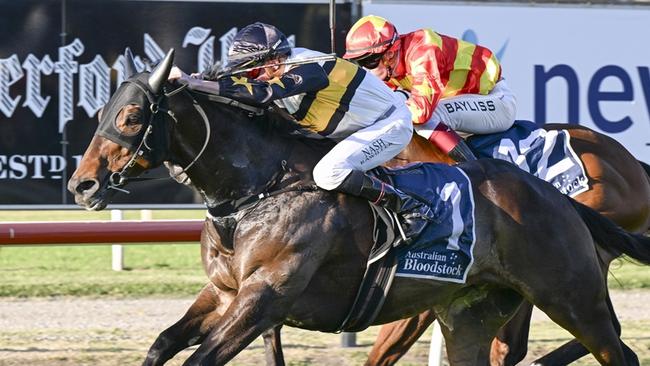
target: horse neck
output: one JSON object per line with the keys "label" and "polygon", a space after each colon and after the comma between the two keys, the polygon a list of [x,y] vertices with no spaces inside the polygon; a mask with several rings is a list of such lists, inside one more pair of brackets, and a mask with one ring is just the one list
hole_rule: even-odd
{"label": "horse neck", "polygon": [[220,104],[201,100],[195,105],[188,93],[182,93],[169,99],[170,109],[175,113],[178,122],[172,131],[170,149],[173,163],[185,168],[199,153],[204,143],[207,131],[204,119],[198,109],[203,110],[209,121],[210,131],[210,140],[207,147],[195,164],[188,169],[187,173],[193,185],[201,192],[208,203],[230,200],[262,192],[269,183],[282,169],[283,162],[287,159],[292,147],[287,141],[272,131],[266,131],[264,124],[250,119],[240,110]]}

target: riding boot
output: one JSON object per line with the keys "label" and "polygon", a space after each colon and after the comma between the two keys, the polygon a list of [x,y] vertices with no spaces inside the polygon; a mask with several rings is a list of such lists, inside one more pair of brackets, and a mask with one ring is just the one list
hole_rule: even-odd
{"label": "riding boot", "polygon": [[475,156],[466,143],[458,134],[441,121],[436,127],[429,139],[429,141],[440,149],[454,160],[457,162],[462,162],[474,160],[477,160]]}
{"label": "riding boot", "polygon": [[364,198],[375,204],[393,211],[403,218],[403,225],[404,233],[408,241],[416,239],[426,227],[428,223],[435,220],[434,215],[429,205],[403,192],[389,184],[368,175],[361,171],[353,171],[336,190],[340,191]]}
{"label": "riding boot", "polygon": [[463,139],[460,139],[457,145],[453,147],[453,149],[446,154],[457,162],[464,162],[468,161],[477,160],[477,159],[467,144]]}

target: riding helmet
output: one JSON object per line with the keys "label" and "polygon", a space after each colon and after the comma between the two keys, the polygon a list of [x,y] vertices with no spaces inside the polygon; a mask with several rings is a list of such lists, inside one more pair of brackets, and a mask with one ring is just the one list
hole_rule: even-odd
{"label": "riding helmet", "polygon": [[236,34],[228,52],[226,68],[243,68],[256,66],[267,60],[274,58],[278,56],[287,55],[291,54],[291,47],[285,35],[279,30],[275,26],[259,22],[256,22],[243,28]]}

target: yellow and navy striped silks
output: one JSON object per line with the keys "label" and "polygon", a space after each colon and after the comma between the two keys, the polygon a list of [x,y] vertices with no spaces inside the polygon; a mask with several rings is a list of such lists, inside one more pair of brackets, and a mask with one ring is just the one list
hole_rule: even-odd
{"label": "yellow and navy striped silks", "polygon": [[[255,105],[265,106],[273,102],[283,107],[294,116],[298,123],[307,130],[318,135],[335,139],[341,139],[360,129],[372,124],[389,109],[400,101],[384,83],[356,65],[343,59],[336,58],[336,60],[301,64],[288,69],[281,77],[264,82],[243,77],[232,77],[219,80],[218,94]],[[305,49],[296,48],[288,60],[293,61],[324,55],[321,53]]]}

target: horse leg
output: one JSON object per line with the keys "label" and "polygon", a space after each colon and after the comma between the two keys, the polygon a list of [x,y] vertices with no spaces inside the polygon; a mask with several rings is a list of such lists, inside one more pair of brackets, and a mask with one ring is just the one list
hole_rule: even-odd
{"label": "horse leg", "polygon": [[[607,301],[608,295],[602,296],[595,294],[597,296],[588,296],[588,294],[580,294],[562,296],[558,294],[557,301],[553,302],[546,302],[546,299],[540,299],[534,303],[556,323],[574,335],[594,356],[602,365],[639,365],[629,358],[627,363],[621,340],[615,326],[615,316],[609,307]],[[576,299],[568,302],[561,299]]]}
{"label": "horse leg", "polygon": [[281,331],[282,325],[278,325],[278,326],[266,331],[262,334],[265,346],[265,350],[266,360],[267,366],[285,366],[284,359],[281,343]]}
{"label": "horse leg", "polygon": [[408,350],[426,330],[429,326],[436,319],[435,314],[432,310],[428,310],[416,316],[408,319],[399,320],[382,326],[373,347],[365,364],[367,366],[385,366],[394,365]]}
{"label": "horse leg", "polygon": [[[575,339],[573,339],[552,352],[534,361],[532,365],[541,366],[552,366],[567,365],[588,354],[589,352],[582,344]],[[638,359],[634,352],[624,343],[621,340],[621,345],[625,354],[626,360],[632,365],[638,365],[639,363]],[[621,333],[621,327],[614,310],[609,294],[608,293],[606,301],[612,315],[613,325],[619,337]]]}
{"label": "horse leg", "polygon": [[[255,262],[245,269],[247,273],[244,278],[238,279],[240,284],[237,294],[223,314],[214,325],[197,350],[185,361],[184,365],[222,365],[229,361],[263,332],[282,324],[287,317],[294,303],[307,287],[329,247],[324,245],[315,250],[312,245],[297,246],[290,249],[286,249],[276,256],[268,259],[262,266]],[[314,243],[305,238],[306,243]]]}
{"label": "horse leg", "polygon": [[210,282],[203,288],[195,301],[181,319],[173,325],[161,333],[150,348],[142,366],[149,366],[162,365],[176,354],[184,349],[193,345],[201,343],[210,330],[215,320],[219,318],[225,307],[230,303],[232,295],[228,293],[221,291]]}
{"label": "horse leg", "polygon": [[467,293],[453,301],[453,303],[437,313],[442,332],[445,338],[447,354],[450,365],[459,366],[490,366],[490,348],[491,342],[498,330],[512,315],[518,308],[522,301],[522,297],[511,289],[493,288],[486,291],[481,290]]}
{"label": "horse leg", "polygon": [[224,365],[262,333],[282,323],[291,307],[291,301],[279,294],[277,289],[270,284],[260,275],[260,279],[254,284],[246,285],[240,289],[237,295],[223,315],[216,323],[199,347],[185,362],[183,366],[196,366],[201,365],[205,366]]}
{"label": "horse leg", "polygon": [[515,314],[499,331],[492,343],[490,357],[492,366],[513,366],[525,358],[527,351],[527,345],[533,306],[528,302],[523,302]]}

